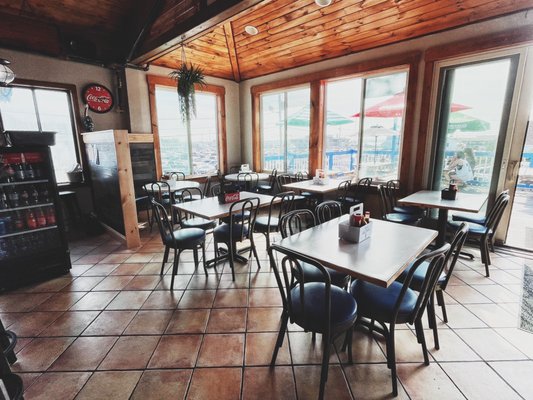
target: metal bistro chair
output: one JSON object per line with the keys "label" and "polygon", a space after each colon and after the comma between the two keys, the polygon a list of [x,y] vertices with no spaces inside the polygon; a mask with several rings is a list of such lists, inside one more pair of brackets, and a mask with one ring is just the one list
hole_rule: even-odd
{"label": "metal bistro chair", "polygon": [[251,257],[252,251],[257,263],[258,269],[261,268],[253,237],[253,231],[260,202],[259,198],[253,197],[234,202],[231,206],[229,212],[229,223],[223,223],[215,228],[213,232],[215,252],[215,265],[221,257],[218,244],[223,242],[227,247],[228,255],[232,272],[232,277],[235,281],[234,262],[234,257],[237,251],[236,243],[246,240],[250,240],[250,249],[249,258]]}
{"label": "metal bistro chair", "polygon": [[277,170],[273,169],[271,172],[268,183],[264,184],[258,184],[257,189],[258,193],[269,194],[274,194],[276,187]]}
{"label": "metal bistro chair", "polygon": [[[216,221],[211,220],[207,219],[201,217],[191,216],[187,213],[179,209],[173,208],[177,217],[177,221],[182,228],[199,228],[204,230],[208,230],[216,228]],[[182,196],[184,202],[190,201],[192,200],[186,200],[192,196],[192,192],[199,190],[198,188],[189,188],[183,190]]]}
{"label": "metal bistro chair", "polygon": [[210,192],[210,197],[214,197],[218,196],[221,192],[222,191],[222,187],[221,183],[218,183],[211,185]]}
{"label": "metal bistro chair", "polygon": [[391,191],[382,185],[378,185],[377,189],[380,201],[380,205],[381,215],[382,219],[390,222],[394,222],[404,224],[413,224],[417,222],[421,217],[421,215],[410,214],[395,212],[392,207],[392,200],[390,199]]}
{"label": "metal bistro chair", "polygon": [[[448,322],[443,292],[445,291],[454,269],[458,257],[467,238],[468,232],[468,224],[463,222],[457,231],[452,240],[450,248],[447,252],[445,257],[443,273],[439,277],[435,289],[435,294],[437,299],[437,303],[441,308],[444,322]],[[410,288],[417,291],[422,289],[424,280],[429,266],[429,262],[423,262],[413,275]],[[433,329],[434,341],[436,350],[440,348],[435,314],[435,306],[433,296],[431,296],[428,306],[428,314],[429,326]],[[400,282],[404,281],[413,264],[412,264],[396,279]]]}
{"label": "metal bistro chair", "polygon": [[[335,339],[344,334],[351,338],[354,324],[357,317],[357,304],[353,297],[347,291],[332,285],[328,271],[319,263],[303,255],[291,252],[274,244],[269,251],[270,264],[275,274],[283,304],[282,320],[271,361],[271,367],[275,366],[277,355],[283,343],[289,320],[309,332],[322,334],[323,350],[320,385],[318,400],[323,399],[328,375],[330,352],[331,347]],[[294,286],[290,284],[291,276],[296,274],[304,278],[306,269],[302,265],[308,265],[321,275],[321,280],[317,282],[309,282],[305,280]],[[279,252],[283,258],[279,264],[282,268],[278,268],[274,252]],[[349,362],[352,363],[351,339],[348,345],[348,354]]]}
{"label": "metal bistro chair", "polygon": [[181,190],[178,198],[177,199],[181,202],[188,202],[193,201],[200,200],[204,198],[204,194],[200,188],[194,187],[190,187],[192,188],[186,188]]}
{"label": "metal bistro chair", "polygon": [[170,249],[174,249],[174,258],[170,290],[174,289],[173,288],[175,276],[178,270],[179,258],[183,250],[189,249],[193,251],[195,266],[198,267],[198,249],[202,250],[204,272],[207,276],[207,271],[205,263],[205,240],[206,234],[204,230],[199,228],[190,228],[174,230],[164,207],[153,199],[151,201],[153,210],[160,232],[162,241],[165,246],[165,250],[160,275],[164,274],[164,267],[169,255]]}
{"label": "metal bistro chair", "polygon": [[[316,220],[312,211],[306,209],[292,210],[280,218],[280,231],[283,238],[294,235],[312,227],[316,226]],[[321,272],[311,265],[302,262],[302,267],[305,273],[304,275],[299,275],[297,271],[293,276],[292,284],[293,286],[299,282],[322,282],[323,277]],[[330,268],[325,267],[325,270],[329,273],[332,284],[342,288],[348,288],[350,277],[347,275]]]}
{"label": "metal bistro chair", "polygon": [[[494,234],[497,228],[505,210],[510,200],[510,196],[507,194],[498,198],[498,201],[493,204],[493,205],[487,213],[486,220],[484,224],[469,223],[469,227],[468,231],[469,235],[469,239],[472,239],[478,242],[480,247],[481,259],[485,266],[486,277],[490,277],[489,266],[491,263],[490,257],[489,244],[490,239]],[[457,230],[460,226],[461,222],[452,220],[448,222],[448,226],[452,229]],[[461,255],[467,255],[469,258],[474,259],[473,254],[462,252]]]}
{"label": "metal bistro chair", "polygon": [[316,206],[315,210],[315,214],[319,223],[321,224],[328,221],[341,216],[343,214],[342,205],[340,202],[333,200],[328,200]]}
{"label": "metal bistro chair", "polygon": [[391,204],[390,205],[392,212],[396,213],[400,213],[416,215],[422,217],[425,211],[419,207],[413,206],[399,206],[397,203],[397,194],[400,192],[401,184],[399,180],[390,180],[386,182],[385,187],[384,187],[388,194],[388,198]]}
{"label": "metal bistro chair", "polygon": [[174,194],[171,192],[169,184],[165,181],[155,181],[144,186],[149,190],[145,190],[148,196],[148,201],[152,210],[150,221],[150,226],[152,229],[153,221],[157,222],[156,217],[153,212],[152,200],[156,201],[164,207],[168,215],[172,215],[172,204],[174,204]]}
{"label": "metal bistro chair", "polygon": [[271,200],[269,207],[268,216],[263,216],[257,217],[254,227],[254,232],[256,232],[264,234],[266,238],[266,249],[270,249],[270,232],[279,232],[279,226],[282,216],[292,210],[294,199],[294,192],[290,191],[276,194]]}
{"label": "metal bistro chair", "polygon": [[176,181],[185,180],[186,178],[185,174],[184,173],[180,171],[175,171],[177,172],[170,172],[169,174],[169,178]]}
{"label": "metal bistro chair", "polygon": [[352,181],[345,181],[340,183],[338,188],[340,195],[337,199],[343,206],[345,212],[348,212],[350,207],[364,202],[366,193],[371,184],[373,179],[369,177],[360,179],[355,185]]}
{"label": "metal bistro chair", "polygon": [[[439,249],[421,256],[414,263],[407,274],[403,283],[393,282],[387,289],[361,280],[354,281],[351,287],[351,292],[358,305],[358,318],[356,323],[367,327],[372,331],[376,331],[384,336],[386,340],[387,356],[387,364],[391,372],[393,392],[394,396],[398,396],[395,348],[395,325],[405,323],[414,324],[417,338],[422,347],[425,365],[429,365],[429,360],[422,322],[423,313],[428,304],[444,266],[445,253],[449,251],[450,245],[446,244]],[[425,262],[429,264],[422,284],[418,293],[410,288],[413,277],[416,272]],[[381,327],[374,327],[374,322],[378,322]]]}
{"label": "metal bistro chair", "polygon": [[239,173],[237,176],[237,184],[239,188],[240,191],[247,191],[252,192],[256,191],[258,185],[259,179],[259,177],[257,173],[253,172],[251,173]]}
{"label": "metal bistro chair", "polygon": [[[293,182],[293,177],[289,174],[284,173],[286,174],[278,174],[277,176],[277,180],[278,190],[282,191],[287,190],[283,186]],[[307,202],[307,198],[304,196],[300,194],[295,194],[293,200],[295,209],[296,208],[306,208]]]}

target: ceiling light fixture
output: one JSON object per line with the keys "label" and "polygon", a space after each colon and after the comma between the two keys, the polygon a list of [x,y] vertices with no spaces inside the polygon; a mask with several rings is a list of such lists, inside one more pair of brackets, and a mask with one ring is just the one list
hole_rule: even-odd
{"label": "ceiling light fixture", "polygon": [[4,59],[0,58],[0,86],[5,86],[11,83],[15,78],[15,76],[14,72],[7,66],[11,63],[9,61]]}
{"label": "ceiling light fixture", "polygon": [[315,2],[318,6],[322,7],[329,6],[332,2],[332,0],[315,0]]}
{"label": "ceiling light fixture", "polygon": [[250,35],[257,35],[259,33],[258,29],[254,26],[249,25],[244,28],[245,32],[249,34]]}

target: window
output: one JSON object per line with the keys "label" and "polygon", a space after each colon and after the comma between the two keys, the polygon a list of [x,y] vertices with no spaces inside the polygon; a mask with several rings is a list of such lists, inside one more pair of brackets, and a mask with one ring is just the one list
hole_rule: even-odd
{"label": "window", "polygon": [[29,87],[16,87],[4,88],[0,94],[0,116],[5,130],[20,131],[56,131],[55,145],[51,147],[56,179],[58,183],[68,182],[67,174],[79,161],[75,136],[76,132],[71,101],[70,92],[64,89],[48,89]]}
{"label": "window", "polygon": [[261,133],[262,165],[264,170],[276,169],[280,172],[291,172],[308,171],[309,163],[310,98],[310,87],[306,87],[265,94],[261,96]]}
{"label": "window", "polygon": [[399,178],[399,159],[400,147],[403,131],[403,121],[406,101],[405,94],[407,79],[407,71],[390,74],[335,80],[326,82],[326,95],[324,119],[324,168],[331,171],[344,172],[357,172],[359,177],[372,177],[379,182]]}
{"label": "window", "polygon": [[178,96],[174,79],[157,76],[147,76],[150,89],[150,101],[152,105],[152,120],[154,124],[154,142],[156,150],[156,161],[159,177],[162,173],[179,171],[188,176],[215,175],[218,169],[225,170],[226,158],[224,95],[224,87],[208,85],[196,90],[196,116],[191,114],[191,122],[189,127],[183,122],[180,112]]}

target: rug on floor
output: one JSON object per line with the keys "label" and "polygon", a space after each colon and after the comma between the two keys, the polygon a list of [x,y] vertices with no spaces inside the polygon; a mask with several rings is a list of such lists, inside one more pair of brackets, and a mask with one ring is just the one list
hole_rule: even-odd
{"label": "rug on floor", "polygon": [[524,264],[524,270],[523,285],[521,306],[520,323],[519,328],[529,332],[533,333],[533,267]]}

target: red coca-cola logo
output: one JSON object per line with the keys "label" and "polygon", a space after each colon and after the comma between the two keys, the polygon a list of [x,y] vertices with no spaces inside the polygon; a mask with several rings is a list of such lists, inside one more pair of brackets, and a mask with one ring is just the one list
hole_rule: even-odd
{"label": "red coca-cola logo", "polygon": [[113,97],[109,89],[102,85],[96,84],[91,84],[86,86],[83,92],[83,100],[88,106],[90,110],[99,113],[104,113],[109,111],[113,106]]}
{"label": "red coca-cola logo", "polygon": [[240,200],[240,193],[238,192],[234,192],[236,193],[225,193],[225,203],[230,203],[235,202]]}

